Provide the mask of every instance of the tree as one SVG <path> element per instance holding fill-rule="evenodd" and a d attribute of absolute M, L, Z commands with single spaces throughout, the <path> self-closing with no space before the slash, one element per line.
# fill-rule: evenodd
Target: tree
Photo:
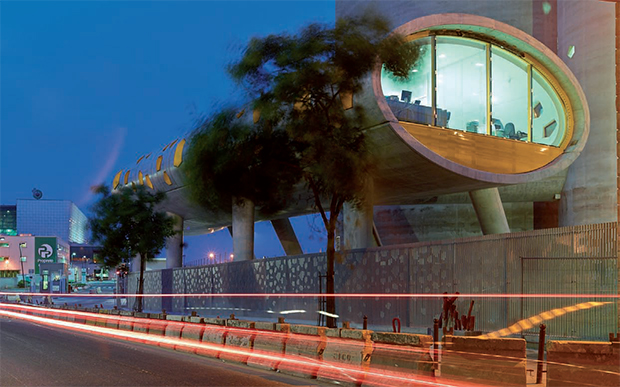
<path fill-rule="evenodd" d="M 136 256 L 140 256 L 140 270 L 137 294 L 142 295 L 144 291 L 144 271 L 146 262 L 152 260 L 164 247 L 166 238 L 173 236 L 177 232 L 173 230 L 174 220 L 164 212 L 157 211 L 156 206 L 165 199 L 165 193 L 159 192 L 153 194 L 148 192 L 145 186 L 139 185 L 134 188 L 124 187 L 115 192 L 110 192 L 108 187 L 102 185 L 95 189 L 96 193 L 102 195 L 92 208 L 93 215 L 89 223 L 93 240 L 101 244 L 100 254 L 103 258 L 105 266 L 114 267 L 122 263 L 128 263 Z M 142 297 L 138 296 L 136 302 L 135 310 L 142 311 Z"/>
<path fill-rule="evenodd" d="M 387 21 L 367 12 L 359 18 L 338 19 L 334 28 L 316 24 L 309 25 L 293 36 L 283 34 L 251 39 L 240 60 L 229 67 L 229 74 L 247 90 L 254 101 L 254 108 L 261 112 L 261 120 L 286 129 L 297 147 L 301 171 L 327 230 L 327 294 L 334 294 L 335 234 L 338 218 L 346 201 L 358 206 L 364 199 L 364 188 L 371 177 L 373 164 L 362 128 L 365 112 L 362 106 L 352 104 L 352 96 L 361 90 L 363 82 L 379 62 L 396 78 L 406 78 L 419 57 L 419 49 L 412 44 L 406 44 L 402 36 L 391 33 Z M 335 315 L 335 298 L 327 297 L 327 312 Z M 335 328 L 335 318 L 328 317 L 327 325 Z"/>
<path fill-rule="evenodd" d="M 256 206 L 262 214 L 271 215 L 281 210 L 286 206 L 294 186 L 300 179 L 295 150 L 286 132 L 273 127 L 262 120 L 256 123 L 244 114 L 244 109 L 224 108 L 200 124 L 191 136 L 190 144 L 183 166 L 186 176 L 186 185 L 189 191 L 191 200 L 210 212 L 222 212 L 230 216 L 234 205 L 245 205 Z"/>

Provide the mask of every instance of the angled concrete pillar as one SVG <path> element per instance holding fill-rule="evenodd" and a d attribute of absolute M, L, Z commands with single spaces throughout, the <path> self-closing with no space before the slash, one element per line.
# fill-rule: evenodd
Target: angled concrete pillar
<path fill-rule="evenodd" d="M 510 231 L 509 227 L 499 192 L 497 188 L 489 188 L 487 189 L 483 189 L 471 191 L 469 193 L 475 211 L 483 233 L 485 235 L 492 234 L 509 233 Z"/>
<path fill-rule="evenodd" d="M 232 218 L 233 256 L 233 261 L 239 261 L 252 260 L 254 257 L 254 213 L 255 207 L 253 202 L 244 198 L 233 198 L 232 209 Z"/>
<path fill-rule="evenodd" d="M 373 247 L 377 245 L 373 232 L 373 184 L 372 179 L 368 178 L 365 190 L 365 199 L 357 209 L 351 203 L 345 203 L 343 209 L 343 225 L 344 237 L 343 243 L 344 249 L 355 249 Z"/>
<path fill-rule="evenodd" d="M 182 267 L 183 261 L 183 218 L 178 215 L 173 213 L 167 212 L 166 214 L 174 219 L 174 231 L 178 232 L 173 236 L 166 239 L 166 268 L 173 268 Z"/>
<path fill-rule="evenodd" d="M 295 232 L 288 218 L 282 219 L 276 219 L 271 221 L 273 227 L 281 243 L 286 255 L 299 255 L 303 254 L 303 252 L 295 233 Z"/>
<path fill-rule="evenodd" d="M 132 258 L 130 267 L 130 271 L 132 272 L 139 273 L 140 271 L 140 263 L 141 261 L 140 254 L 137 254 L 136 256 Z"/>

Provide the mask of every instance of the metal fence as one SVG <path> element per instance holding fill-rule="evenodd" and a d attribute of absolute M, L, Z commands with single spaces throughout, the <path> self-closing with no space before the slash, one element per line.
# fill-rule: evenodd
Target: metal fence
<path fill-rule="evenodd" d="M 558 299 L 523 299 L 519 294 L 618 294 L 617 223 L 600 224 L 549 229 L 375 248 L 347 252 L 336 267 L 336 293 L 402 294 L 407 293 L 423 294 L 449 292 L 515 295 L 508 298 L 478 298 L 475 305 L 476 329 L 488 332 L 504 328 L 534 314 L 580 302 L 576 298 Z M 313 254 L 197 267 L 172 269 L 175 275 L 158 272 L 147 272 L 145 287 L 155 293 L 168 286 L 171 293 L 238 293 L 249 292 L 278 294 L 283 292 L 318 293 L 318 272 L 325 272 L 325 254 Z M 356 299 L 339 299 L 337 303 L 341 319 L 361 322 L 363 315 L 369 315 L 369 324 L 390 325 L 393 317 L 399 317 L 405 326 L 425 329 L 432 326 L 433 318 L 438 317 L 442 308 L 441 299 L 412 298 L 394 300 Z M 576 312 L 550 322 L 547 331 L 551 337 L 593 339 L 604 339 L 618 328 L 618 305 L 614 302 L 605 306 Z M 188 300 L 175 297 L 172 308 L 177 309 L 189 304 L 195 308 L 224 307 L 224 300 L 219 299 L 217 305 L 205 299 Z M 317 300 L 300 301 L 298 306 L 293 299 L 277 300 L 269 299 L 269 307 L 308 308 Z M 461 313 L 467 310 L 470 301 L 463 299 L 458 301 Z M 523 334 L 532 335 L 532 329 Z"/>

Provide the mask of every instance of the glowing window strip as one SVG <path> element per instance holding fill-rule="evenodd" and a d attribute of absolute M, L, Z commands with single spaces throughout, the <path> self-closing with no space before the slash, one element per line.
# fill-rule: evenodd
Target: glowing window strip
<path fill-rule="evenodd" d="M 126 186 L 129 182 L 130 171 L 128 170 L 125 174 L 124 179 L 124 183 Z"/>
<path fill-rule="evenodd" d="M 139 184 L 142 185 L 144 184 L 143 173 L 140 171 L 139 170 L 138 176 Z"/>
<path fill-rule="evenodd" d="M 166 171 L 163 172 L 163 177 L 166 184 L 168 185 L 172 185 L 172 182 Z"/>
<path fill-rule="evenodd" d="M 156 161 L 156 170 L 158 173 L 161 169 L 162 162 L 163 160 L 163 156 L 159 155 Z"/>
<path fill-rule="evenodd" d="M 121 176 L 123 171 L 121 169 L 115 176 L 113 182 L 113 189 L 116 189 L 118 186 L 119 185 Z"/>
<path fill-rule="evenodd" d="M 153 185 L 150 178 L 148 174 L 144 176 L 146 177 L 145 178 L 146 184 L 149 188 L 154 189 Z"/>
<path fill-rule="evenodd" d="M 174 161 L 173 165 L 178 168 L 182 163 L 183 159 L 182 158 L 183 151 L 185 143 L 185 138 L 178 143 L 178 144 L 176 148 L 174 157 Z"/>

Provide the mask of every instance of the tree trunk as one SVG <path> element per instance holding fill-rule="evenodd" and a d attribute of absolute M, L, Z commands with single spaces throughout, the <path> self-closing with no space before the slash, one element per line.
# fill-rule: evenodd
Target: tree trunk
<path fill-rule="evenodd" d="M 335 249 L 334 245 L 335 241 L 335 223 L 330 222 L 327 232 L 328 237 L 327 244 L 327 267 L 326 290 L 327 297 L 326 300 L 326 312 L 332 315 L 336 315 L 335 290 L 334 282 L 335 260 Z M 326 321 L 327 328 L 337 328 L 336 318 L 328 315 Z"/>
<path fill-rule="evenodd" d="M 138 296 L 136 305 L 136 309 L 139 313 L 143 311 L 143 299 L 142 295 L 144 294 L 144 273 L 146 258 L 144 254 L 140 254 L 140 272 L 139 276 L 138 293 L 137 291 Z"/>

